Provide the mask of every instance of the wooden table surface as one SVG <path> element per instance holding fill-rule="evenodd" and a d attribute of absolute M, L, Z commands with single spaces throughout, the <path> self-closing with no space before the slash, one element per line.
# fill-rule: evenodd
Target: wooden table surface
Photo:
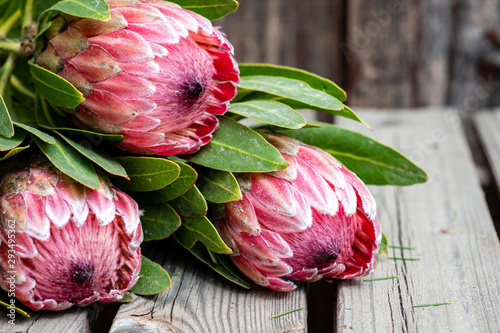
<path fill-rule="evenodd" d="M 420 109 L 416 110 L 357 110 L 358 114 L 375 129 L 372 133 L 353 121 L 338 119 L 341 126 L 357 130 L 399 150 L 426 170 L 429 176 L 428 183 L 408 187 L 370 186 L 378 205 L 378 217 L 391 245 L 416 248 L 412 250 L 391 248 L 388 253 L 379 256 L 377 267 L 370 279 L 400 275 L 395 279 L 370 282 L 359 279 L 331 283 L 321 282 L 302 286 L 290 293 L 280 293 L 264 290 L 245 290 L 225 280 L 168 240 L 146 245 L 144 252 L 152 259 L 163 264 L 172 277 L 172 288 L 159 295 L 148 297 L 135 296 L 132 302 L 121 306 L 96 304 L 85 308 L 75 308 L 61 313 L 39 312 L 26 319 L 17 315 L 15 327 L 7 324 L 7 316 L 0 320 L 0 332 L 219 332 L 488 332 L 500 332 L 500 245 L 470 150 L 456 111 L 451 109 Z M 500 184 L 500 112 L 488 112 L 476 117 L 475 123 L 496 180 Z M 413 306 L 443 302 L 454 302 L 447 305 L 424 307 Z M 270 316 L 301 308 L 305 309 L 276 318 Z M 386 257 L 413 258 L 420 260 L 394 260 Z"/>

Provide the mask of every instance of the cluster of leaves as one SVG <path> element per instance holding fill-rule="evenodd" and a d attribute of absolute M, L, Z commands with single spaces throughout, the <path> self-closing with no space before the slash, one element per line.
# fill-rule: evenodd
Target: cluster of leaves
<path fill-rule="evenodd" d="M 332 81 L 299 69 L 265 64 L 240 64 L 241 78 L 237 97 L 233 100 L 228 113 L 219 117 L 220 125 L 211 142 L 194 155 L 167 158 L 134 156 L 116 149 L 113 145 L 124 139 L 119 135 L 109 135 L 90 132 L 76 128 L 56 107 L 73 108 L 83 101 L 83 96 L 69 82 L 12 52 L 7 55 L 0 71 L 0 162 L 32 146 L 44 153 L 59 170 L 90 188 L 99 188 L 96 169 L 104 170 L 115 185 L 135 198 L 144 212 L 142 219 L 145 241 L 163 239 L 173 234 L 175 239 L 198 258 L 232 281 L 246 287 L 250 284 L 234 267 L 226 254 L 231 252 L 207 217 L 208 203 L 221 204 L 241 198 L 241 192 L 233 174 L 244 172 L 268 172 L 286 168 L 287 164 L 278 151 L 264 139 L 266 131 L 279 132 L 324 149 L 342 162 L 368 184 L 408 185 L 426 181 L 425 173 L 397 151 L 360 134 L 329 124 L 316 123 L 308 124 L 297 109 L 311 109 L 363 122 L 344 102 L 346 93 Z M 16 2 L 0 0 L 0 7 L 6 14 L 19 11 L 16 16 L 38 16 L 39 35 L 50 25 L 50 18 L 60 12 L 104 21 L 110 17 L 108 5 L 102 0 L 42 1 L 24 0 L 22 10 Z M 151 294 L 166 289 L 170 283 L 168 275 L 158 266 L 145 258 L 139 284 L 131 291 L 141 294 Z M 208 2 L 201 0 L 170 0 L 212 19 L 217 19 L 236 10 L 238 3 L 234 0 L 217 0 Z M 23 36 L 20 23 L 17 35 L 14 22 L 4 36 L 0 26 L 0 36 L 12 41 Z M 262 125 L 252 128 L 244 125 L 241 121 L 248 118 Z M 155 280 L 155 284 L 145 282 Z"/>

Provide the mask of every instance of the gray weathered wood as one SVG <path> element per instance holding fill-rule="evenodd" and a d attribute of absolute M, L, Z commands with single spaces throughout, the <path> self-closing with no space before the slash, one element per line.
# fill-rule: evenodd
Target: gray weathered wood
<path fill-rule="evenodd" d="M 157 245 L 148 254 L 152 260 L 163 264 L 165 268 L 170 274 L 180 273 L 172 277 L 172 286 L 170 290 L 155 296 L 147 297 L 134 296 L 132 303 L 122 305 L 115 319 L 110 332 L 114 333 L 125 332 L 215 332 L 306 332 L 306 311 L 299 311 L 277 318 L 271 318 L 271 316 L 306 306 L 306 299 L 304 286 L 290 293 L 281 293 L 264 290 L 247 290 L 231 283 L 211 270 L 192 256 L 185 256 L 183 250 L 176 247 L 169 246 L 165 247 L 161 244 Z"/>
<path fill-rule="evenodd" d="M 499 132 L 500 124 L 500 110 L 496 110 L 494 111 L 485 111 L 478 113 L 474 120 L 483 146 L 484 147 L 487 158 L 498 188 L 500 188 L 500 130 Z"/>
<path fill-rule="evenodd" d="M 0 333 L 37 333 L 41 332 L 56 333 L 62 332 L 87 333 L 91 333 L 92 324 L 95 320 L 97 315 L 97 308 L 95 304 L 85 308 L 76 307 L 62 312 L 52 312 L 44 311 L 36 313 L 29 318 L 22 317 L 20 314 L 16 314 L 15 325 L 7 324 L 8 317 L 5 321 L 3 317 L 0 323 Z"/>
<path fill-rule="evenodd" d="M 500 247 L 498 237 L 490 217 L 468 147 L 461 127 L 453 110 L 440 110 L 395 111 L 358 112 L 374 129 L 373 133 L 365 133 L 401 151 L 412 158 L 428 172 L 429 181 L 424 184 L 407 187 L 370 187 L 378 205 L 378 215 L 383 229 L 392 245 L 415 247 L 416 250 L 389 249 L 388 257 L 421 258 L 420 262 L 385 259 L 380 260 L 372 278 L 402 275 L 397 279 L 373 282 L 345 281 L 339 283 L 337 314 L 337 327 L 339 332 L 498 332 L 500 328 Z M 411 306 L 451 301 L 455 304 L 431 307 L 415 308 Z M 363 131 L 360 125 L 342 120 L 341 125 Z"/>

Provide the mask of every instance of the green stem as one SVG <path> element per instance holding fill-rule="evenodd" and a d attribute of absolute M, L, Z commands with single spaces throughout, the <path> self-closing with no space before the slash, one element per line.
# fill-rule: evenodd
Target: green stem
<path fill-rule="evenodd" d="M 0 52 L 2 51 L 10 53 L 21 54 L 21 43 L 9 40 L 0 40 Z"/>
<path fill-rule="evenodd" d="M 30 90 L 25 86 L 22 83 L 15 75 L 11 75 L 10 80 L 11 85 L 15 88 L 20 92 L 26 96 L 32 99 L 35 99 L 36 95 Z"/>
<path fill-rule="evenodd" d="M 33 20 L 32 10 L 33 6 L 33 0 L 27 0 L 24 14 L 23 23 L 22 27 L 29 27 Z"/>
<path fill-rule="evenodd" d="M 12 54 L 10 54 L 7 58 L 7 59 L 3 67 L 0 72 L 1 72 L 0 81 L 0 95 L 4 95 L 5 90 L 7 83 L 14 68 L 14 58 Z"/>
<path fill-rule="evenodd" d="M 0 37 L 5 37 L 12 27 L 20 17 L 21 15 L 21 11 L 22 10 L 18 9 L 1 25 L 0 26 Z"/>

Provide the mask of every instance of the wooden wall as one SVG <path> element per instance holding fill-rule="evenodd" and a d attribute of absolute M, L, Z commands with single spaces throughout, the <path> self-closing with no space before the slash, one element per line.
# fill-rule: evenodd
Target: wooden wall
<path fill-rule="evenodd" d="M 332 79 L 348 91 L 348 105 L 362 107 L 414 107 L 432 105 L 450 105 L 464 110 L 465 116 L 474 109 L 500 104 L 499 46 L 500 14 L 500 0 L 494 0 L 249 0 L 239 0 L 240 8 L 234 13 L 218 21 L 234 46 L 237 60 L 241 62 L 266 62 L 302 68 Z"/>

